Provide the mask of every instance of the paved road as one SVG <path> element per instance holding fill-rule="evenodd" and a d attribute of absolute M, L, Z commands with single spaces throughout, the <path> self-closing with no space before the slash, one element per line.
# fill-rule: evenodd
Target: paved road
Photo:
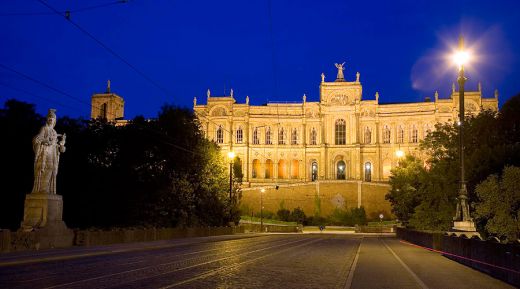
<path fill-rule="evenodd" d="M 274 234 L 270 235 L 246 235 L 188 239 L 148 243 L 116 245 L 91 248 L 81 248 L 0 255 L 0 288 L 216 288 L 442 288 L 514 288 L 502 282 L 445 258 L 438 254 L 402 243 L 398 239 L 351 235 L 315 234 Z"/>

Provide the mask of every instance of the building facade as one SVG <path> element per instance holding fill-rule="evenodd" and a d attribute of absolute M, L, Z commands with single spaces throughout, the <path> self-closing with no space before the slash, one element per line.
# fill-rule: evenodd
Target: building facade
<path fill-rule="evenodd" d="M 249 98 L 246 96 L 246 103 L 236 103 L 232 91 L 230 96 L 212 96 L 208 90 L 206 104 L 198 104 L 194 98 L 194 110 L 207 137 L 220 145 L 224 154 L 232 150 L 241 159 L 244 172 L 244 182 L 252 186 L 270 183 L 288 183 L 330 180 L 387 181 L 390 175 L 390 170 L 397 165 L 400 156 L 395 152 L 400 151 L 406 154 L 416 154 L 419 142 L 440 122 L 451 122 L 457 119 L 459 94 L 454 85 L 450 97 L 446 99 L 439 99 L 437 91 L 433 100 L 414 103 L 381 104 L 377 92 L 374 99 L 364 99 L 358 72 L 354 81 L 346 81 L 343 77 L 343 68 L 340 63 L 336 80 L 331 82 L 326 82 L 323 73 L 320 85 L 320 102 L 307 102 L 304 94 L 301 103 L 270 103 L 259 106 L 249 105 Z M 493 98 L 482 98 L 480 83 L 478 91 L 465 91 L 465 108 L 468 113 L 477 113 L 483 109 L 498 110 L 497 91 Z"/>
<path fill-rule="evenodd" d="M 111 92 L 111 84 L 109 79 L 107 85 L 106 92 L 93 94 L 91 100 L 91 119 L 101 119 L 118 124 L 123 124 L 127 121 L 123 120 L 124 116 L 124 102 L 123 98 L 115 93 Z"/>

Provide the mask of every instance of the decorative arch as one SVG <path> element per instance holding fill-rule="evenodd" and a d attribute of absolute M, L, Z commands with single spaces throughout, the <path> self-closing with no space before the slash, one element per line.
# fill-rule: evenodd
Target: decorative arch
<path fill-rule="evenodd" d="M 280 159 L 278 163 L 278 179 L 283 179 L 287 178 L 287 161 L 283 159 Z"/>
<path fill-rule="evenodd" d="M 260 167 L 260 161 L 258 159 L 254 159 L 252 163 L 252 178 L 257 178 L 259 177 Z"/>
<path fill-rule="evenodd" d="M 273 177 L 273 163 L 271 159 L 267 159 L 265 163 L 265 173 L 264 175 L 266 179 L 269 179 Z"/>
<path fill-rule="evenodd" d="M 299 177 L 299 169 L 300 161 L 298 160 L 292 160 L 291 163 L 291 179 L 298 179 Z"/>
<path fill-rule="evenodd" d="M 226 108 L 222 106 L 216 106 L 211 109 L 209 114 L 212 116 L 217 116 L 215 117 L 223 116 L 227 116 L 228 114 L 228 112 Z"/>

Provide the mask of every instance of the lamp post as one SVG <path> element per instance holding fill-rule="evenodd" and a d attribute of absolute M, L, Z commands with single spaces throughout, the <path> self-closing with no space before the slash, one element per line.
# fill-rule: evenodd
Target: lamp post
<path fill-rule="evenodd" d="M 235 157 L 235 153 L 233 151 L 229 151 L 231 152 L 228 152 L 228 156 L 230 163 L 230 172 L 229 187 L 229 191 L 230 209 L 230 213 L 232 209 L 231 207 L 233 199 L 232 196 L 232 191 L 233 179 L 232 181 L 233 175 L 233 162 Z"/>
<path fill-rule="evenodd" d="M 261 206 L 260 210 L 261 216 L 260 232 L 263 232 L 263 195 L 265 192 L 265 188 L 262 188 L 260 191 L 260 208 Z"/>
<path fill-rule="evenodd" d="M 457 199 L 457 204 L 455 217 L 453 218 L 454 222 L 453 230 L 462 231 L 477 232 L 475 226 L 469 212 L 468 196 L 465 179 L 464 156 L 464 86 L 467 79 L 464 74 L 464 66 L 468 61 L 470 57 L 469 53 L 464 50 L 464 40 L 462 36 L 459 39 L 459 49 L 454 56 L 454 60 L 458 67 L 458 77 L 457 81 L 459 85 L 459 143 L 460 165 L 460 184 L 459 195 Z"/>
<path fill-rule="evenodd" d="M 400 166 L 400 162 L 405 153 L 400 148 L 395 152 L 397 159 L 398 157 L 398 166 Z"/>

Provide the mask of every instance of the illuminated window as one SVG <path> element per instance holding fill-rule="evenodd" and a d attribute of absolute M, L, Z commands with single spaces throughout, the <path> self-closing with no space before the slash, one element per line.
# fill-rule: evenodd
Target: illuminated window
<path fill-rule="evenodd" d="M 312 128 L 310 138 L 310 144 L 312 145 L 316 145 L 317 143 L 317 133 L 315 128 Z"/>
<path fill-rule="evenodd" d="M 318 166 L 317 162 L 312 162 L 311 169 L 311 181 L 315 182 L 318 178 Z"/>
<path fill-rule="evenodd" d="M 254 128 L 253 135 L 253 144 L 259 144 L 259 135 L 258 128 Z"/>
<path fill-rule="evenodd" d="M 391 133 L 390 128 L 386 125 L 384 126 L 383 135 L 383 143 L 387 144 L 390 143 L 391 137 Z"/>
<path fill-rule="evenodd" d="M 291 133 L 291 144 L 294 145 L 298 144 L 298 139 L 297 130 L 298 129 L 294 128 Z"/>
<path fill-rule="evenodd" d="M 223 142 L 223 129 L 221 125 L 219 125 L 216 132 L 216 142 L 220 144 L 224 143 Z"/>
<path fill-rule="evenodd" d="M 270 144 L 268 145 L 272 144 L 271 135 L 271 130 L 269 126 L 266 130 L 265 139 L 265 144 Z"/>
<path fill-rule="evenodd" d="M 344 120 L 342 119 L 338 119 L 335 123 L 335 144 L 338 145 L 342 145 L 346 144 L 346 124 Z"/>
<path fill-rule="evenodd" d="M 418 141 L 418 131 L 416 125 L 413 125 L 412 128 L 411 133 L 411 137 L 410 141 L 413 143 L 417 143 Z"/>
<path fill-rule="evenodd" d="M 280 145 L 284 145 L 285 143 L 285 132 L 283 128 L 281 128 L 279 129 L 278 138 L 278 144 Z"/>
<path fill-rule="evenodd" d="M 252 178 L 258 178 L 258 174 L 260 170 L 260 161 L 258 159 L 254 159 L 252 163 Z"/>
<path fill-rule="evenodd" d="M 242 127 L 239 127 L 236 132 L 236 142 L 237 144 L 241 144 L 243 141 L 243 132 Z"/>
<path fill-rule="evenodd" d="M 371 182 L 371 171 L 372 167 L 370 162 L 366 162 L 365 165 L 365 181 L 367 182 Z"/>
<path fill-rule="evenodd" d="M 346 179 L 346 175 L 345 173 L 346 169 L 346 165 L 344 161 L 342 160 L 338 162 L 337 165 L 336 170 L 337 168 L 337 179 L 342 179 L 342 180 Z"/>
<path fill-rule="evenodd" d="M 404 143 L 404 128 L 401 126 L 399 126 L 397 132 L 397 143 Z"/>

